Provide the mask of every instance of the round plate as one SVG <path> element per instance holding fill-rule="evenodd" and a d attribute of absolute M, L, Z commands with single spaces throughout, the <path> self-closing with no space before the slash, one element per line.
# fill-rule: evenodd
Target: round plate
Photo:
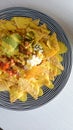
<path fill-rule="evenodd" d="M 54 89 L 51 90 L 45 87 L 43 87 L 44 93 L 45 94 L 37 99 L 39 100 L 35 100 L 30 96 L 28 94 L 28 100 L 25 102 L 16 101 L 16 102 L 11 104 L 9 100 L 9 94 L 6 92 L 0 92 L 0 106 L 4 108 L 15 110 L 28 110 L 36 108 L 44 104 L 45 104 L 55 97 L 62 89 L 65 85 L 69 77 L 71 70 L 72 62 L 71 64 L 72 58 L 72 54 L 70 45 L 65 33 L 64 32 L 63 30 L 57 22 L 50 17 L 42 13 L 35 10 L 30 9 L 22 7 L 15 7 L 6 9 L 0 11 L 0 19 L 10 19 L 12 17 L 17 16 L 21 16 L 32 17 L 34 19 L 38 19 L 39 17 L 40 21 L 40 24 L 45 23 L 46 23 L 48 27 L 51 31 L 52 33 L 55 32 L 56 32 L 57 36 L 59 40 L 65 43 L 68 48 L 68 52 L 67 53 L 63 55 L 64 59 L 63 64 L 65 69 L 64 70 L 62 74 L 55 79 L 54 84 L 55 85 Z"/>

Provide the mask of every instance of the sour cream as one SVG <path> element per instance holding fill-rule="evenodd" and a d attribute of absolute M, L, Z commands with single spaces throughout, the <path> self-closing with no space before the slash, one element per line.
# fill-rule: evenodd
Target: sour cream
<path fill-rule="evenodd" d="M 31 59 L 27 60 L 27 64 L 31 65 L 32 67 L 37 65 L 41 63 L 42 61 L 43 60 L 35 55 L 33 55 Z"/>

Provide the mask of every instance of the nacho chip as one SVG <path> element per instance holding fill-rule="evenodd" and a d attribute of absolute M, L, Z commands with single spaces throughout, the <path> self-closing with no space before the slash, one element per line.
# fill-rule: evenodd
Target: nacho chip
<path fill-rule="evenodd" d="M 23 29 L 21 28 L 26 28 L 30 23 L 32 20 L 32 18 L 22 17 L 14 17 L 10 20 L 14 21 L 17 27 L 18 28 Z"/>

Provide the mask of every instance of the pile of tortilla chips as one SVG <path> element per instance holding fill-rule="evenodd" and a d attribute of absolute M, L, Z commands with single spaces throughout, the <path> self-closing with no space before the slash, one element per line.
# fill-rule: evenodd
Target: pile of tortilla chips
<path fill-rule="evenodd" d="M 38 97 L 43 95 L 43 91 L 42 89 L 43 85 L 44 85 L 50 89 L 53 89 L 54 87 L 53 81 L 54 81 L 57 76 L 61 74 L 64 69 L 64 68 L 62 65 L 63 58 L 62 54 L 67 52 L 67 48 L 64 43 L 63 43 L 57 39 L 56 33 L 50 34 L 50 30 L 48 29 L 46 24 L 44 23 L 43 25 L 39 25 L 40 20 L 39 19 L 33 20 L 32 18 L 24 17 L 14 17 L 10 20 L 0 20 L 0 39 L 5 35 L 16 32 L 20 34 L 20 35 L 25 37 L 26 31 L 27 33 L 31 31 L 35 34 L 35 42 L 41 44 L 43 48 L 43 55 L 44 57 L 41 63 L 41 64 L 34 66 L 30 69 L 26 71 L 24 69 L 23 75 L 18 78 L 11 76 L 12 77 L 7 77 L 9 76 L 4 74 L 6 73 L 0 73 L 0 91 L 8 91 L 10 95 L 10 102 L 15 102 L 17 99 L 21 101 L 26 101 L 27 99 L 27 95 L 30 94 L 34 99 L 38 99 Z M 0 52 L 0 56 L 1 58 L 1 54 Z M 0 41 L 1 43 L 1 39 Z"/>

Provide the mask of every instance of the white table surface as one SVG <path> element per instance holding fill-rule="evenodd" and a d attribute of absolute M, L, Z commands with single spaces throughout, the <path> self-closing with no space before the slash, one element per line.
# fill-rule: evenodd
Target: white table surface
<path fill-rule="evenodd" d="M 49 103 L 37 109 L 29 111 L 16 112 L 16 111 L 7 110 L 0 108 L 0 127 L 4 128 L 2 129 L 5 130 L 73 130 L 73 82 L 72 84 L 73 78 L 73 71 L 72 69 L 70 77 L 65 87 L 58 96 Z M 73 51 L 73 0 L 0 0 L 0 9 L 3 9 L 9 7 L 20 6 L 27 7 L 38 10 L 50 16 L 56 20 L 62 27 L 66 33 L 68 37 Z"/>

